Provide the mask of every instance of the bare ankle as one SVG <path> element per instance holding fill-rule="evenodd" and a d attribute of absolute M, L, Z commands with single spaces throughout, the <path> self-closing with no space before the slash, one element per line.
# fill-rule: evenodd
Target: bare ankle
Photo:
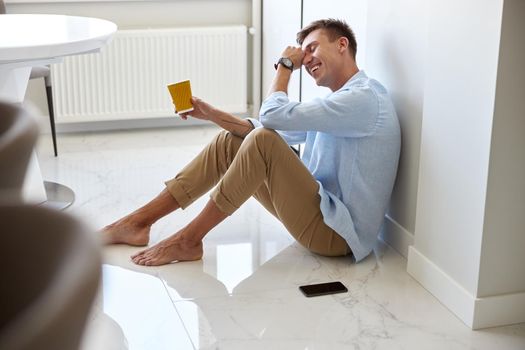
<path fill-rule="evenodd" d="M 152 226 L 154 222 L 152 222 L 140 214 L 135 212 L 134 212 L 130 214 L 121 219 L 122 220 L 117 221 L 117 224 L 128 225 L 139 228 L 150 227 Z"/>
<path fill-rule="evenodd" d="M 189 246 L 189 247 L 193 246 L 197 246 L 202 244 L 202 240 L 201 235 L 197 234 L 199 233 L 194 231 L 188 226 L 186 226 L 176 234 L 177 239 L 181 241 L 185 245 Z"/>
<path fill-rule="evenodd" d="M 149 240 L 150 226 L 124 218 L 108 226 L 101 230 L 102 237 L 105 244 L 126 244 L 138 246 L 148 245 Z"/>

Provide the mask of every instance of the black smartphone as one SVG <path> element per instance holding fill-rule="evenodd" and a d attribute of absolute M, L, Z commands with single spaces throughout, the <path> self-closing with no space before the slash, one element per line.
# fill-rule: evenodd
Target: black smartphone
<path fill-rule="evenodd" d="M 318 284 L 306 285 L 300 286 L 299 288 L 303 294 L 307 297 L 319 296 L 324 295 L 340 293 L 348 292 L 348 290 L 341 282 L 337 281 L 337 282 L 322 283 Z"/>

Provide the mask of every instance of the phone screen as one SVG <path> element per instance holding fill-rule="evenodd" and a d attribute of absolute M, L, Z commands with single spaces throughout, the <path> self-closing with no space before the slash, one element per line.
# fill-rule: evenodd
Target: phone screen
<path fill-rule="evenodd" d="M 317 284 L 308 285 L 300 286 L 299 288 L 304 295 L 308 297 L 325 295 L 339 293 L 343 293 L 349 291 L 341 282 L 337 281 L 338 282 L 333 282 Z"/>

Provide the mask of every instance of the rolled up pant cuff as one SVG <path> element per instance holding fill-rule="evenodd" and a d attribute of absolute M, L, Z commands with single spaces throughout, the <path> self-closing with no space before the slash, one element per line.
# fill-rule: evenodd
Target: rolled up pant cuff
<path fill-rule="evenodd" d="M 228 215 L 232 215 L 238 208 L 238 207 L 234 205 L 216 188 L 212 192 L 210 196 L 220 211 Z"/>
<path fill-rule="evenodd" d="M 184 189 L 178 182 L 175 178 L 171 180 L 165 182 L 165 183 L 167 191 L 168 191 L 177 202 L 182 209 L 184 209 L 188 207 L 194 200 L 187 193 Z"/>

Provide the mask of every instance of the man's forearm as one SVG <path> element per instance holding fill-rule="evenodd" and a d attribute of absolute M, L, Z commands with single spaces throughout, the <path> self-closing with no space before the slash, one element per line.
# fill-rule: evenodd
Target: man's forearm
<path fill-rule="evenodd" d="M 211 120 L 213 122 L 234 135 L 244 138 L 246 136 L 254 129 L 253 125 L 248 120 L 242 119 L 228 113 L 222 111 L 218 111 Z"/>
<path fill-rule="evenodd" d="M 289 82 L 291 78 L 292 71 L 286 68 L 281 65 L 279 65 L 269 90 L 268 92 L 268 96 L 277 91 L 282 91 L 286 93 L 287 95 L 287 90 Z"/>

